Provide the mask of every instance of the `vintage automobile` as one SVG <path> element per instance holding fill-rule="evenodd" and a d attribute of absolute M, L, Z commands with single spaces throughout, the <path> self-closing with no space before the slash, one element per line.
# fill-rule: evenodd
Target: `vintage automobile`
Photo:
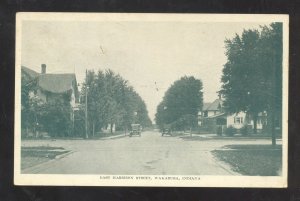
<path fill-rule="evenodd" d="M 131 130 L 129 134 L 129 137 L 133 137 L 131 136 L 136 135 L 141 136 L 142 126 L 139 124 L 131 124 Z"/>
<path fill-rule="evenodd" d="M 165 124 L 161 130 L 162 136 L 167 135 L 173 136 L 172 135 L 171 125 L 169 124 Z"/>

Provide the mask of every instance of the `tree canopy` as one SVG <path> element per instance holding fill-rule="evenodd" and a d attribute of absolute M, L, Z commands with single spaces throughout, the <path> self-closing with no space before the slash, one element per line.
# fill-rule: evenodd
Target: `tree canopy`
<path fill-rule="evenodd" d="M 223 74 L 221 79 L 222 85 L 220 92 L 224 98 L 224 105 L 227 111 L 231 113 L 234 113 L 242 111 L 249 113 L 255 117 L 260 112 L 266 111 L 268 113 L 268 117 L 280 118 L 281 114 L 282 100 L 282 23 L 273 23 L 268 26 L 263 26 L 260 31 L 254 29 L 252 30 L 244 30 L 241 36 L 236 34 L 234 38 L 225 40 L 227 61 L 223 69 Z M 271 120 L 268 125 L 274 124 Z"/>
<path fill-rule="evenodd" d="M 149 126 L 152 124 L 147 111 L 146 105 L 142 99 L 128 83 L 128 81 L 124 80 L 119 74 L 115 74 L 112 70 L 107 70 L 105 71 L 99 71 L 96 73 L 93 71 L 88 71 L 87 76 L 82 88 L 82 96 L 83 98 L 87 92 L 88 94 L 87 102 L 88 108 L 88 116 L 89 128 L 93 125 L 99 130 L 109 124 L 115 124 L 117 127 L 117 129 L 126 129 L 132 123 L 138 123 L 145 127 Z M 82 99 L 81 102 L 85 104 L 85 99 Z"/>
<path fill-rule="evenodd" d="M 161 103 L 157 107 L 157 111 L 155 116 L 156 120 L 156 124 L 160 126 L 160 127 L 165 124 L 168 124 L 183 120 L 186 115 L 192 115 L 196 118 L 199 111 L 202 107 L 203 103 L 202 82 L 198 79 L 192 76 L 188 77 L 189 76 L 185 76 L 180 79 L 174 82 L 166 92 Z M 190 116 L 186 116 L 190 118 Z"/>

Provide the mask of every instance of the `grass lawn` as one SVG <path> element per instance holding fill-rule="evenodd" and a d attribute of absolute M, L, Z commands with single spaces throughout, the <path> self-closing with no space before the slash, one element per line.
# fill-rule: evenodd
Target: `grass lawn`
<path fill-rule="evenodd" d="M 39 146 L 37 147 L 22 147 L 21 150 L 21 169 L 25 169 L 31 167 L 32 167 L 41 163 L 43 163 L 55 158 L 57 156 L 68 152 L 70 152 L 61 147 L 53 147 L 43 146 Z"/>
<path fill-rule="evenodd" d="M 226 162 L 231 166 L 233 170 L 240 173 L 244 175 L 255 176 L 276 176 L 281 174 L 282 162 L 282 148 L 280 144 L 274 147 L 271 145 L 229 145 L 224 147 L 223 146 L 224 150 L 215 150 L 211 152 L 222 161 Z"/>

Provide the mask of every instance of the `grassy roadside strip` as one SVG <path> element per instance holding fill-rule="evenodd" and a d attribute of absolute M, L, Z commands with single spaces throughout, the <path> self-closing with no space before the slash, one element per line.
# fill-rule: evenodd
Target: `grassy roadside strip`
<path fill-rule="evenodd" d="M 60 155 L 67 153 L 68 151 L 61 147 L 52 147 L 44 146 L 40 146 L 38 147 L 22 147 L 21 150 L 21 170 L 26 169 L 48 161 L 53 159 Z"/>
<path fill-rule="evenodd" d="M 244 175 L 253 176 L 276 176 L 281 174 L 282 158 L 282 151 L 281 146 L 272 147 L 271 145 L 230 145 L 223 147 L 224 149 L 212 151 L 213 155 L 218 158 L 218 159 L 227 163 L 232 167 L 232 170 L 240 173 Z"/>

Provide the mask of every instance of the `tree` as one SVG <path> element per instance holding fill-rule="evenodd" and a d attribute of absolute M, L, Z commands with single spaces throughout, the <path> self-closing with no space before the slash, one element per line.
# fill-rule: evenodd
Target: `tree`
<path fill-rule="evenodd" d="M 21 82 L 21 119 L 22 117 L 21 125 L 22 129 L 26 129 L 26 136 L 31 128 L 35 133 L 37 123 L 37 119 L 39 107 L 41 104 L 41 100 L 37 97 L 33 95 L 35 93 L 33 93 L 36 89 L 37 80 L 28 76 L 27 75 L 22 73 Z"/>
<path fill-rule="evenodd" d="M 267 93 L 265 93 L 266 101 L 267 99 L 266 109 L 268 116 L 268 121 L 269 129 L 272 135 L 272 144 L 275 145 L 276 143 L 276 137 L 275 133 L 276 121 L 281 128 L 282 108 L 282 58 L 283 54 L 282 43 L 282 23 L 273 23 L 269 26 L 264 26 L 262 30 L 261 37 L 260 52 L 261 56 L 260 60 L 260 64 L 263 72 L 264 78 L 263 86 Z"/>
<path fill-rule="evenodd" d="M 256 132 L 256 118 L 259 112 L 263 110 L 264 105 L 264 101 L 262 93 L 262 90 L 257 90 L 262 80 L 262 77 L 260 71 L 260 67 L 258 63 L 258 52 L 259 37 L 259 32 L 256 30 L 244 30 L 241 37 L 237 35 L 231 40 L 225 40 L 226 54 L 228 60 L 224 67 L 223 71 L 223 75 L 221 79 L 223 84 L 221 92 L 225 99 L 224 105 L 229 113 L 236 113 L 240 111 L 244 111 L 254 117 L 254 132 Z"/>
<path fill-rule="evenodd" d="M 50 136 L 55 137 L 68 137 L 73 135 L 72 124 L 70 116 L 71 112 L 71 106 L 69 102 L 62 99 L 55 99 L 55 100 L 44 103 L 40 106 L 39 113 L 39 122 L 40 126 L 48 132 Z"/>
<path fill-rule="evenodd" d="M 166 92 L 162 101 L 157 107 L 156 120 L 156 124 L 161 127 L 165 124 L 169 124 L 177 121 L 185 115 L 192 115 L 197 116 L 200 109 L 202 108 L 203 102 L 202 84 L 201 80 L 195 78 L 195 77 L 191 76 L 189 77 L 185 76 L 180 79 L 174 82 Z"/>
<path fill-rule="evenodd" d="M 93 130 L 93 134 L 96 129 L 100 129 L 109 124 L 111 125 L 116 125 L 116 129 L 125 130 L 129 127 L 132 122 L 140 123 L 143 127 L 151 125 L 151 121 L 148 115 L 148 112 L 145 104 L 141 97 L 137 94 L 131 86 L 129 86 L 128 81 L 123 79 L 120 75 L 116 74 L 111 70 L 107 70 L 104 72 L 99 70 L 97 74 L 92 71 L 88 71 L 86 79 L 82 89 L 82 94 L 84 97 L 87 92 L 88 118 L 89 126 L 89 130 Z M 80 101 L 85 104 L 85 101 Z M 112 131 L 112 126 L 111 127 L 111 133 Z"/>
<path fill-rule="evenodd" d="M 262 27 L 262 31 L 254 30 L 244 30 L 242 36 L 236 35 L 232 40 L 225 40 L 225 42 L 227 61 L 223 69 L 223 74 L 221 79 L 222 83 L 222 87 L 220 91 L 224 98 L 224 106 L 229 113 L 234 113 L 242 111 L 246 112 L 254 117 L 254 131 L 256 131 L 256 118 L 258 113 L 266 111 L 269 119 L 268 122 L 272 136 L 272 144 L 276 144 L 275 137 L 275 118 L 281 116 L 282 92 L 282 23 L 272 23 L 271 25 Z"/>

